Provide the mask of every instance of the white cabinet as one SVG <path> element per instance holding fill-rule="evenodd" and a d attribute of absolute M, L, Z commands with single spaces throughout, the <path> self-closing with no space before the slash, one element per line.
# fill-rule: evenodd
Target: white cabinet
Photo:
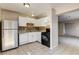
<path fill-rule="evenodd" d="M 37 19 L 35 22 L 35 26 L 45 26 L 49 25 L 50 21 L 49 22 L 48 17 L 44 17 L 46 18 Z"/>
<path fill-rule="evenodd" d="M 20 16 L 19 19 L 19 26 L 26 26 L 26 23 L 32 23 L 36 26 L 45 26 L 49 25 L 50 21 L 49 22 L 48 17 L 43 18 L 39 19 L 30 18 L 28 17 L 24 17 Z"/>
<path fill-rule="evenodd" d="M 49 21 L 47 17 L 45 18 L 39 19 L 41 23 L 41 26 L 47 26 L 49 23 Z"/>
<path fill-rule="evenodd" d="M 36 38 L 33 32 L 32 32 L 30 33 L 29 34 L 29 42 L 33 42 L 36 41 Z"/>
<path fill-rule="evenodd" d="M 19 17 L 19 26 L 26 26 L 26 23 L 30 23 L 30 21 L 31 23 L 30 18 L 26 17 Z"/>
<path fill-rule="evenodd" d="M 33 42 L 37 41 L 41 42 L 41 32 L 30 32 L 29 35 L 29 42 Z"/>
<path fill-rule="evenodd" d="M 34 42 L 39 40 L 39 38 L 41 35 L 39 37 L 39 33 L 37 32 L 33 32 L 29 33 L 29 42 Z"/>
<path fill-rule="evenodd" d="M 36 37 L 37 41 L 41 43 L 41 32 L 36 32 Z"/>
<path fill-rule="evenodd" d="M 27 32 L 29 33 L 24 33 L 19 35 L 19 41 L 20 45 L 33 42 L 37 41 L 41 42 L 41 32 Z"/>
<path fill-rule="evenodd" d="M 26 26 L 26 23 L 35 23 L 35 19 L 27 17 L 23 17 L 19 16 L 19 26 Z"/>
<path fill-rule="evenodd" d="M 29 42 L 28 38 L 29 40 L 28 33 L 22 33 L 24 34 L 19 34 L 19 43 L 20 45 L 28 43 Z"/>
<path fill-rule="evenodd" d="M 41 24 L 40 20 L 35 20 L 34 23 L 35 26 L 41 26 Z"/>
<path fill-rule="evenodd" d="M 28 23 L 28 19 L 27 19 L 24 17 L 19 17 L 19 26 L 26 26 L 26 23 Z"/>

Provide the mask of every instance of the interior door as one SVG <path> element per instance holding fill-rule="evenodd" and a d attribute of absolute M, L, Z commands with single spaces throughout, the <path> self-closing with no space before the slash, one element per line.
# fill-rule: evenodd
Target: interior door
<path fill-rule="evenodd" d="M 14 48 L 18 47 L 18 41 L 17 30 L 2 30 L 2 51 Z"/>

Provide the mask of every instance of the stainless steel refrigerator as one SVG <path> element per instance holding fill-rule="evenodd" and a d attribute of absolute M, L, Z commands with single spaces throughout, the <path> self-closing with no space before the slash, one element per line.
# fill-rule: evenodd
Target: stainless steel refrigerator
<path fill-rule="evenodd" d="M 2 20 L 1 22 L 2 26 L 1 24 L 2 28 L 1 32 L 2 30 L 2 35 L 1 44 L 2 46 L 1 51 L 3 51 L 11 49 L 18 47 L 18 24 L 17 20 L 10 20 L 4 19 L 6 20 Z"/>

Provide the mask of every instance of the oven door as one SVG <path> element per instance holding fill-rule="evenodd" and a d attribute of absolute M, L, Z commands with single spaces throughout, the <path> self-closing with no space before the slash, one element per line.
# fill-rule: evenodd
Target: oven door
<path fill-rule="evenodd" d="M 45 34 L 43 31 L 41 38 L 41 43 L 46 46 L 49 47 L 50 47 L 50 36 L 49 38 L 50 34 L 49 36 L 47 32 Z"/>

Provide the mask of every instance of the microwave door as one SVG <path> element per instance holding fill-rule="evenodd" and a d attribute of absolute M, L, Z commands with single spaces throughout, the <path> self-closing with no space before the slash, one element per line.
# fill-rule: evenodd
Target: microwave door
<path fill-rule="evenodd" d="M 17 29 L 18 28 L 17 21 L 18 20 L 3 20 L 2 23 L 2 29 Z"/>

